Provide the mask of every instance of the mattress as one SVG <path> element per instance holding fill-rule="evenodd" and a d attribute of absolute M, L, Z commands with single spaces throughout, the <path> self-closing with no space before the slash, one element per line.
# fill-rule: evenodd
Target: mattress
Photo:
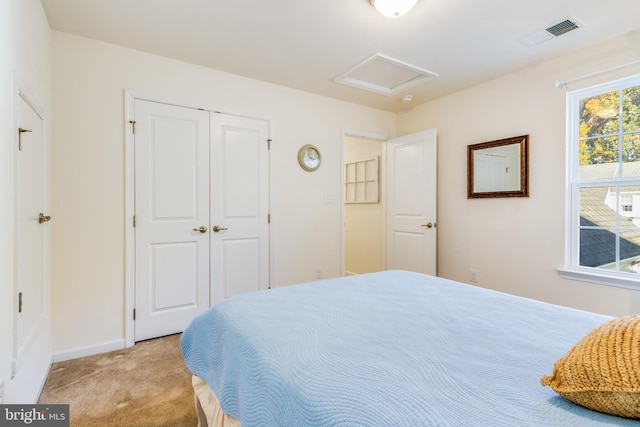
<path fill-rule="evenodd" d="M 219 400 L 205 382 L 194 374 L 192 377 L 192 384 L 194 391 L 195 404 L 198 422 L 198 427 L 240 427 L 240 422 L 234 417 L 224 413 L 220 406 Z"/>
<path fill-rule="evenodd" d="M 262 426 L 575 426 L 639 425 L 638 422 L 591 411 L 566 400 L 540 384 L 540 376 L 551 373 L 555 361 L 587 333 L 610 317 L 540 302 L 422 274 L 403 271 L 386 271 L 377 273 L 320 281 L 240 295 L 223 301 L 195 319 L 183 334 L 181 341 L 186 366 L 211 389 L 224 413 L 237 419 L 243 427 Z"/>

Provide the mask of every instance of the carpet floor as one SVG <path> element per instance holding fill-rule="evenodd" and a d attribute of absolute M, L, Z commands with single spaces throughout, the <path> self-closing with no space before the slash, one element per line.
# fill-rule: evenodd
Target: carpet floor
<path fill-rule="evenodd" d="M 53 364 L 38 403 L 45 404 L 70 404 L 70 427 L 134 426 L 139 427 L 184 427 L 197 425 L 191 382 L 191 374 L 184 365 L 178 334 L 141 342 L 130 348 Z"/>

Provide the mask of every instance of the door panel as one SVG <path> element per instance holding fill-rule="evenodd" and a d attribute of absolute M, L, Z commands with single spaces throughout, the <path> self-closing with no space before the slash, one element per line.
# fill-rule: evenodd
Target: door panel
<path fill-rule="evenodd" d="M 268 288 L 268 191 L 269 187 L 268 134 L 268 121 L 215 113 L 211 114 L 211 224 L 219 226 L 221 231 L 211 230 L 211 305 L 231 296 L 246 292 Z"/>
<path fill-rule="evenodd" d="M 45 313 L 44 300 L 45 296 L 44 267 L 44 229 L 46 223 L 39 223 L 39 214 L 44 212 L 44 139 L 42 119 L 20 95 L 17 108 L 18 126 L 24 131 L 20 133 L 21 144 L 17 154 L 17 177 L 16 187 L 17 209 L 16 245 L 17 253 L 16 260 L 17 266 L 16 277 L 20 310 L 17 315 L 17 360 L 19 365 L 31 338 L 37 333 L 37 328 Z"/>
<path fill-rule="evenodd" d="M 135 138 L 135 239 L 136 253 L 135 294 L 136 302 L 135 341 L 181 332 L 195 316 L 206 310 L 209 305 L 209 117 L 208 112 L 146 101 L 135 100 L 136 133 Z M 204 234 L 197 230 L 201 227 L 206 227 Z"/>
<path fill-rule="evenodd" d="M 508 162 L 506 157 L 493 154 L 489 155 L 476 152 L 474 156 L 474 174 L 477 178 L 474 179 L 474 192 L 505 191 L 509 191 L 508 180 Z M 519 189 L 519 185 L 514 188 Z"/>
<path fill-rule="evenodd" d="M 412 271 L 420 271 L 423 267 L 420 262 L 427 255 L 424 251 L 422 240 L 423 240 L 423 233 L 415 233 L 396 231 L 394 235 L 393 243 L 395 256 L 394 257 L 394 264 L 392 268 L 396 269 Z"/>
<path fill-rule="evenodd" d="M 151 245 L 152 251 L 153 289 L 152 312 L 157 313 L 163 310 L 169 310 L 179 307 L 197 306 L 198 292 L 198 274 L 196 261 L 198 249 L 197 242 L 155 244 Z M 176 264 L 182 267 L 179 269 L 174 268 Z M 180 286 L 174 286 L 178 282 Z"/>
<path fill-rule="evenodd" d="M 388 192 L 387 215 L 387 269 L 402 269 L 436 275 L 436 129 L 431 129 L 426 131 L 404 136 L 387 141 L 387 182 Z"/>
<path fill-rule="evenodd" d="M 203 132 L 198 127 L 197 119 L 156 116 L 152 118 L 150 156 L 150 183 L 152 190 L 152 214 L 154 222 L 185 220 L 195 220 L 198 216 L 198 175 L 203 167 L 197 160 L 203 147 L 199 146 L 198 132 Z"/>
<path fill-rule="evenodd" d="M 260 256 L 260 240 L 256 238 L 252 239 L 226 239 L 222 241 L 223 249 L 223 258 L 227 261 L 223 272 L 224 298 L 226 298 L 260 289 L 260 269 L 255 267 L 253 268 L 247 268 L 244 266 L 259 266 Z M 242 260 L 242 263 L 237 261 Z"/>

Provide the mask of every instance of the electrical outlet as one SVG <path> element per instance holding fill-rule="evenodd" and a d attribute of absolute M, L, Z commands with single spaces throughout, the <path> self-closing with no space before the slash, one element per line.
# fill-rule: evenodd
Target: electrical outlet
<path fill-rule="evenodd" d="M 317 267 L 316 270 L 316 279 L 322 279 L 323 277 L 323 272 L 321 267 Z"/>
<path fill-rule="evenodd" d="M 469 269 L 470 275 L 470 281 L 473 283 L 478 283 L 478 271 L 476 270 L 471 269 L 470 271 Z"/>
<path fill-rule="evenodd" d="M 4 404 L 4 385 L 5 383 L 3 378 L 0 378 L 0 404 Z"/>

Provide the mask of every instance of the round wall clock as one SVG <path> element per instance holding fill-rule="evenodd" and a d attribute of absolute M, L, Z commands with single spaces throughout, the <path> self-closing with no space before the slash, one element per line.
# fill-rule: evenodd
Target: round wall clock
<path fill-rule="evenodd" d="M 304 170 L 309 171 L 314 171 L 318 169 L 320 165 L 321 161 L 321 156 L 318 148 L 312 145 L 308 144 L 301 147 L 298 152 L 298 161 L 300 165 Z"/>

